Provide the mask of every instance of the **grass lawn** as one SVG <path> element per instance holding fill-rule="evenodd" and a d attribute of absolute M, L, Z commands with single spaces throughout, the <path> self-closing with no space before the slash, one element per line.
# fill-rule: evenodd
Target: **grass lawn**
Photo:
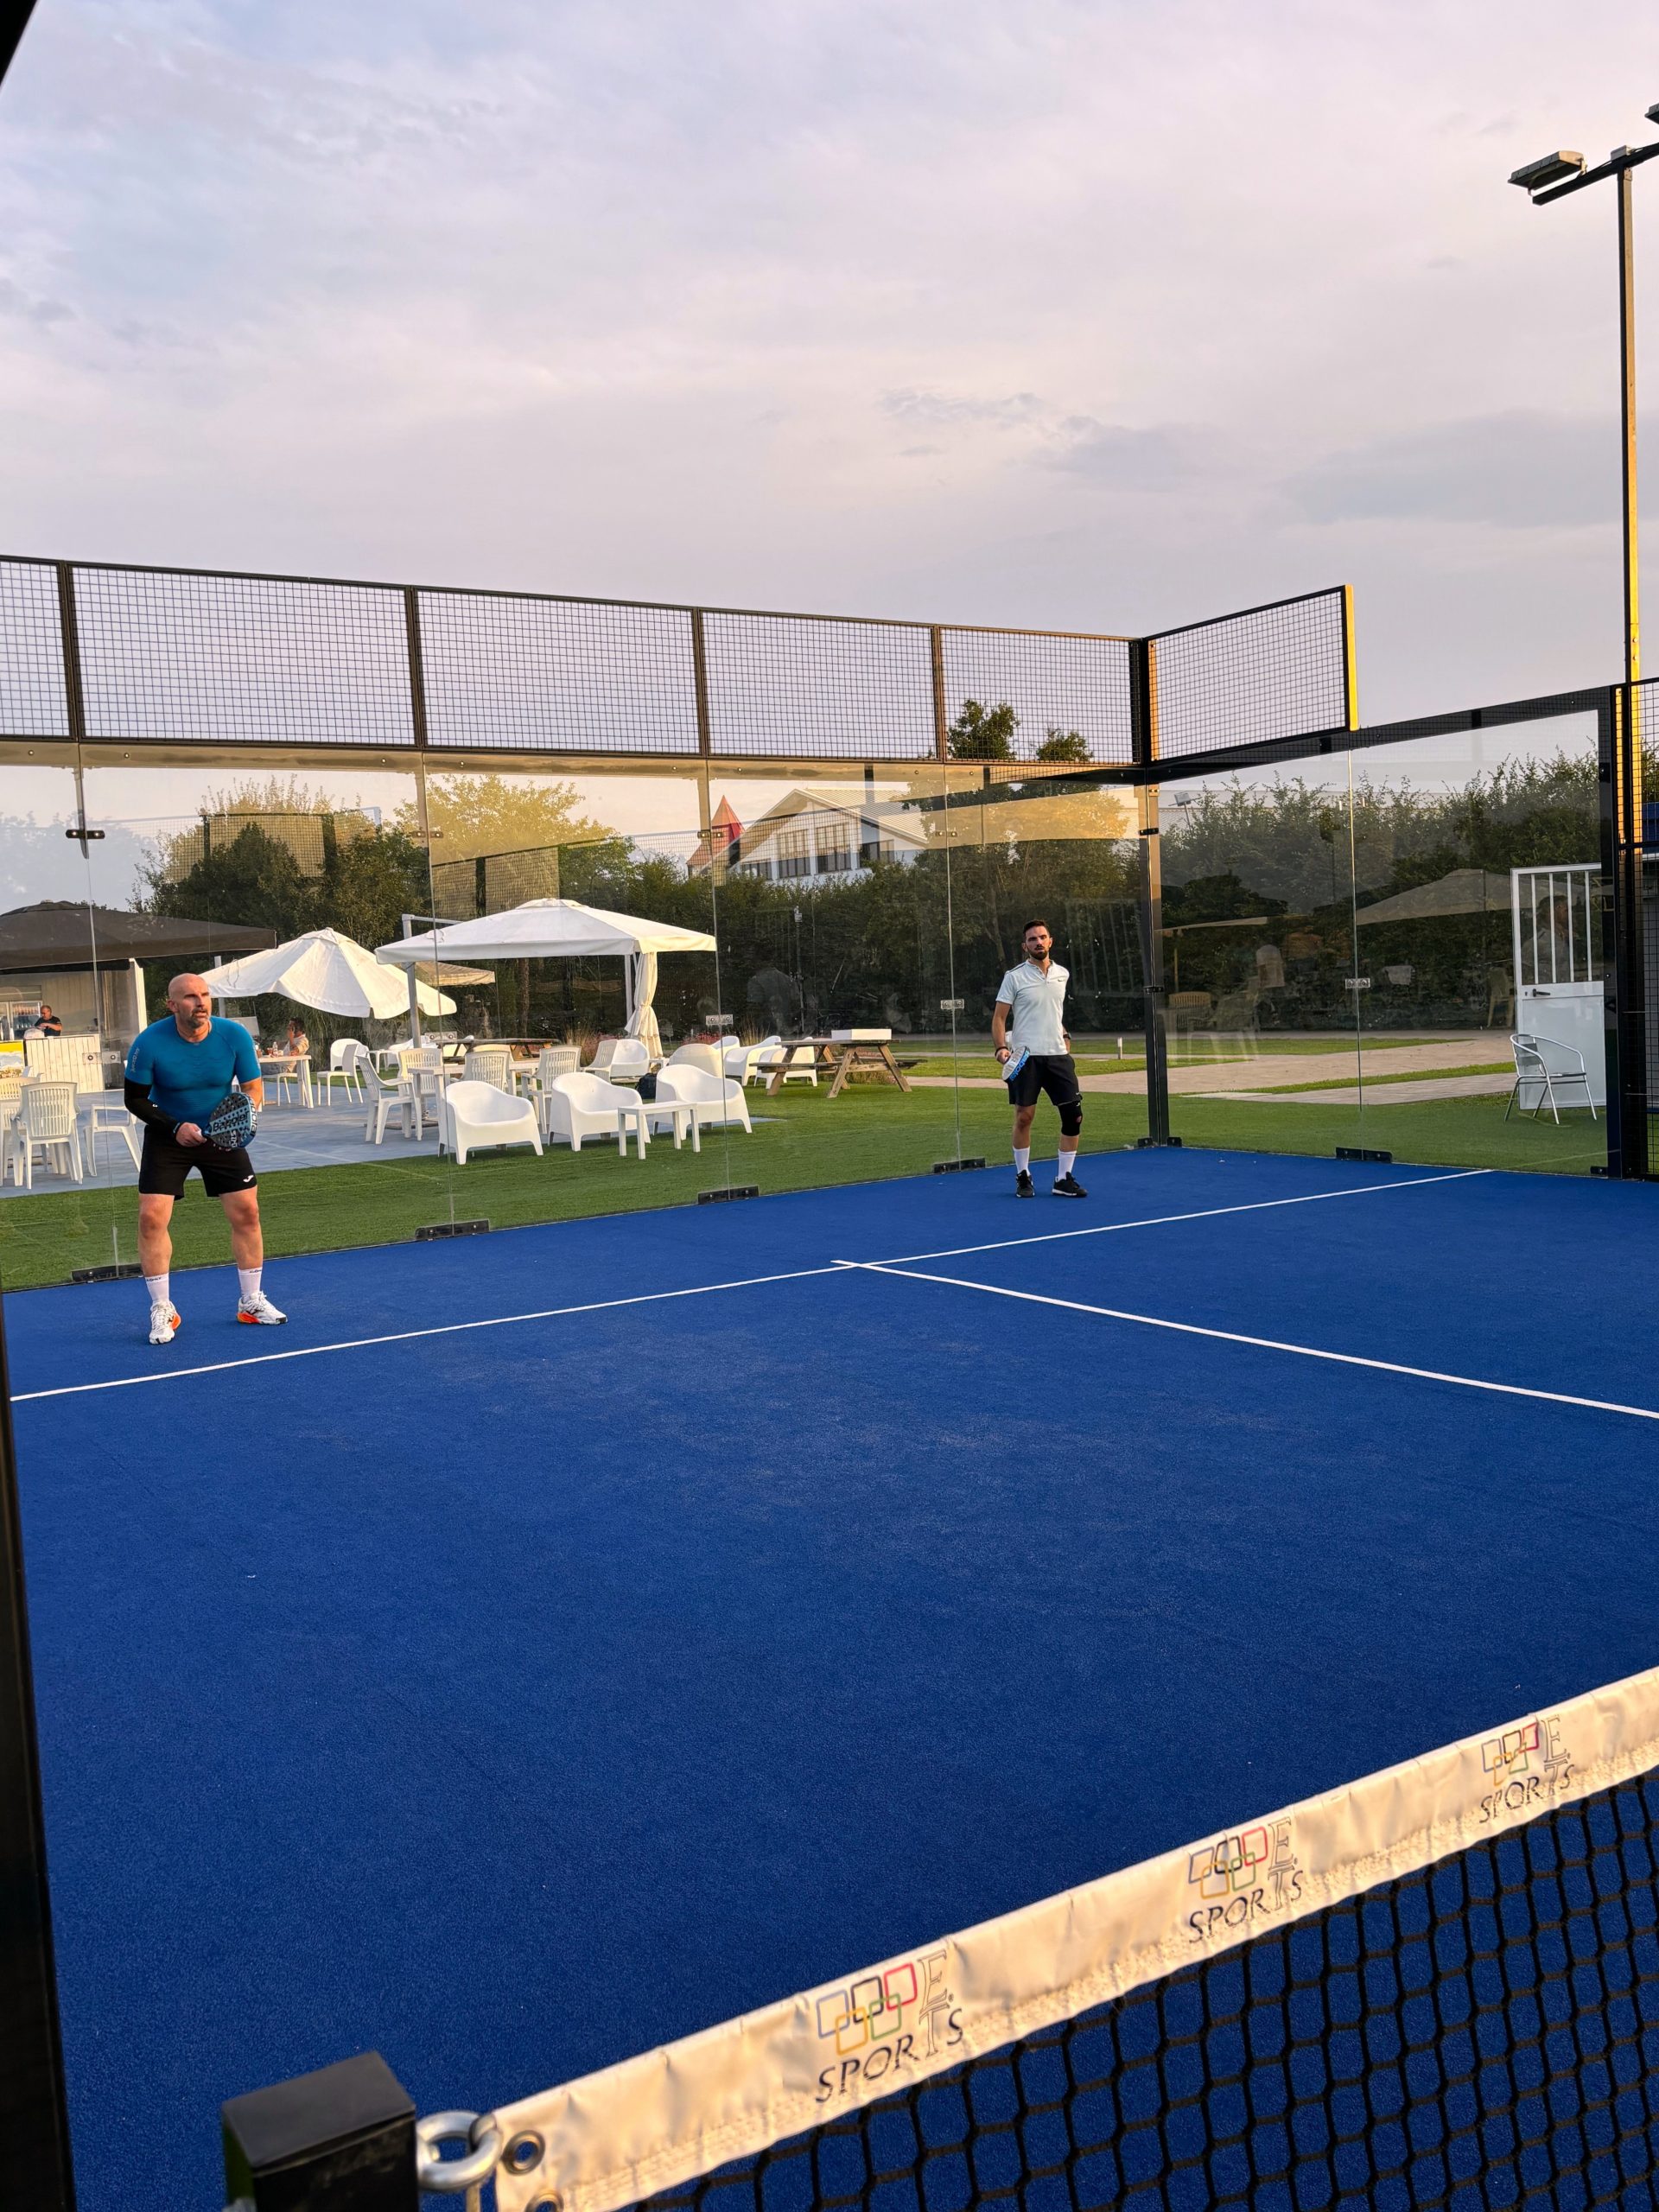
<path fill-rule="evenodd" d="M 773 1192 L 924 1173 L 937 1161 L 955 1156 L 957 1108 L 963 1154 L 1005 1166 L 1010 1160 L 1007 1106 L 996 1091 L 897 1091 L 859 1084 L 832 1102 L 823 1090 L 796 1089 L 775 1100 L 752 1093 L 754 1135 L 708 1133 L 700 1156 L 658 1140 L 643 1164 L 605 1147 L 479 1156 L 461 1170 L 439 1159 L 290 1171 L 268 1176 L 260 1186 L 268 1254 L 275 1256 L 410 1239 L 417 1227 L 452 1218 L 487 1217 L 497 1228 L 687 1203 L 728 1179 Z M 1580 1111 L 1555 1124 L 1503 1118 L 1503 1098 L 1479 1097 L 1390 1106 L 1344 1107 L 1179 1097 L 1172 1101 L 1173 1128 L 1187 1146 L 1331 1156 L 1338 1144 L 1384 1147 L 1402 1161 L 1583 1173 L 1605 1160 L 1605 1129 Z M 87 1185 L 69 1193 L 39 1193 L 0 1201 L 0 1285 L 14 1291 L 66 1281 L 73 1268 L 135 1259 L 136 1192 Z M 173 1218 L 175 1267 L 222 1263 L 229 1255 L 221 1210 L 194 1182 Z M 1102 1151 L 1131 1144 L 1145 1131 L 1144 1103 L 1137 1096 L 1089 1096 L 1085 1102 L 1084 1150 Z M 1038 1157 L 1051 1158 L 1056 1126 L 1046 1107 L 1039 1110 Z"/>

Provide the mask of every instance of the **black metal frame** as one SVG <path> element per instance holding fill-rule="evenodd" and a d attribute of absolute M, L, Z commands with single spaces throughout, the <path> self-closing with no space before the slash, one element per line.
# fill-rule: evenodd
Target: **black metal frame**
<path fill-rule="evenodd" d="M 28 1625 L 21 1515 L 2 1308 L 0 1311 L 0 2204 L 35 2212 L 74 2212 L 75 2202 L 50 1915 L 39 1752 Z"/>

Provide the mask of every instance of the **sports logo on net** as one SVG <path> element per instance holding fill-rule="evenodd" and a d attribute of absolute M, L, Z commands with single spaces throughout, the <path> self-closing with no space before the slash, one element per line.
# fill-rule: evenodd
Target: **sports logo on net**
<path fill-rule="evenodd" d="M 1574 1771 L 1572 1756 L 1563 1739 L 1559 1715 L 1526 1721 L 1482 1743 L 1482 1767 L 1488 1783 L 1480 1801 L 1480 1821 L 1484 1824 L 1500 1816 L 1542 1805 L 1567 1790 Z"/>
<path fill-rule="evenodd" d="M 1199 1942 L 1223 1930 L 1236 1930 L 1286 1911 L 1300 1900 L 1302 1875 L 1294 1848 L 1293 1822 L 1287 1817 L 1221 1837 L 1190 1853 L 1187 1878 L 1189 1896 L 1195 1891 L 1200 1902 L 1185 1915 L 1192 1939 Z"/>
<path fill-rule="evenodd" d="M 817 2031 L 820 2044 L 832 2045 L 838 2063 L 824 2066 L 818 2074 L 816 2101 L 822 2103 L 861 2082 L 876 2082 L 889 2074 L 931 2059 L 962 2042 L 963 2031 L 957 2000 L 945 1981 L 946 1951 L 943 1948 L 853 1981 L 848 1987 L 822 1993 L 817 1999 Z"/>

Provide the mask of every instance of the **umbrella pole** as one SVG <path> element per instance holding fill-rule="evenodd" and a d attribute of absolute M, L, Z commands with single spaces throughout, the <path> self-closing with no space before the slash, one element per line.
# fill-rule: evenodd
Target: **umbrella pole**
<path fill-rule="evenodd" d="M 421 1041 L 420 1014 L 418 998 L 418 982 L 416 967 L 412 963 L 407 969 L 412 1045 L 418 1046 Z M 411 923 L 413 918 L 405 913 L 401 918 L 404 936 L 407 938 L 412 934 Z"/>

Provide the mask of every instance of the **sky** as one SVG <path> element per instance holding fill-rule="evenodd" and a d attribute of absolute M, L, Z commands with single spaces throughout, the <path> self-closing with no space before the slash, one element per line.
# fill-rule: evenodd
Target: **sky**
<path fill-rule="evenodd" d="M 1343 581 L 1356 587 L 1362 709 L 1368 721 L 1611 678 L 1620 669 L 1614 204 L 1606 186 L 1541 211 L 1504 181 L 1516 165 L 1563 143 L 1591 156 L 1654 134 L 1643 112 L 1659 95 L 1659 15 L 1631 0 L 41 0 L 0 98 L 0 362 L 9 552 L 1133 632 Z M 1659 376 L 1659 163 L 1637 178 L 1640 342 Z"/>

